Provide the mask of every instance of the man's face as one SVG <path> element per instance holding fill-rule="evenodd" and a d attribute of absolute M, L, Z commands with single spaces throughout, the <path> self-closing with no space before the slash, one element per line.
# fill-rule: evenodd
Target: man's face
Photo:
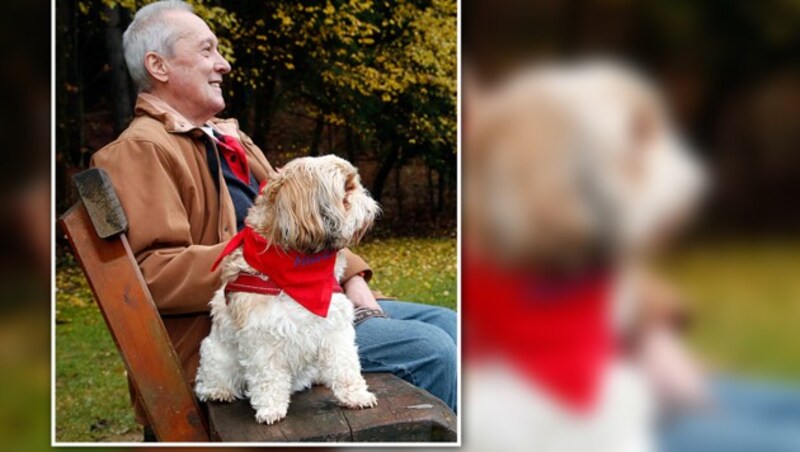
<path fill-rule="evenodd" d="M 179 111 L 198 125 L 224 109 L 225 105 L 221 85 L 223 75 L 231 71 L 229 63 L 219 54 L 217 46 L 219 41 L 203 20 L 191 13 L 181 11 L 172 13 L 171 19 L 181 31 L 180 37 L 174 44 L 171 58 L 165 58 L 169 71 L 169 76 L 166 87 Z"/>

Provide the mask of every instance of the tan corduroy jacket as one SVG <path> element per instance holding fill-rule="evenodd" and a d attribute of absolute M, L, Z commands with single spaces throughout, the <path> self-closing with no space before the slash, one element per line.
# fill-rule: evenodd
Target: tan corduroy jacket
<path fill-rule="evenodd" d="M 219 285 L 219 270 L 210 272 L 213 262 L 236 231 L 235 211 L 220 169 L 217 175 L 210 174 L 202 131 L 157 97 L 142 92 L 137 99 L 134 120 L 119 138 L 94 154 L 91 164 L 108 172 L 129 222 L 128 236 L 131 247 L 189 380 L 193 383 L 199 361 L 199 347 L 202 340 L 210 331 L 209 302 Z M 238 123 L 232 119 L 215 119 L 210 120 L 222 133 L 239 138 L 247 154 L 249 167 L 260 184 L 274 171 L 261 151 L 250 138 L 238 130 Z M 349 252 L 345 279 L 364 271 L 366 280 L 371 277 L 371 270 L 363 259 Z M 144 425 L 147 421 L 132 390 L 138 421 Z"/>

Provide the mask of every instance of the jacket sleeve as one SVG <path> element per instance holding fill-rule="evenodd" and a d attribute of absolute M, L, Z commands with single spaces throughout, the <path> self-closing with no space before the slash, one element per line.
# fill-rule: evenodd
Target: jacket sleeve
<path fill-rule="evenodd" d="M 372 270 L 365 260 L 348 249 L 345 250 L 346 266 L 345 271 L 341 282 L 347 281 L 349 279 L 353 276 L 364 271 L 364 278 L 368 283 L 372 276 Z"/>
<path fill-rule="evenodd" d="M 95 154 L 90 165 L 107 170 L 128 219 L 129 228 L 128 237 L 133 252 L 159 311 L 163 314 L 180 314 L 209 311 L 208 304 L 220 283 L 219 268 L 214 272 L 209 271 L 213 263 L 226 244 L 198 244 L 193 241 L 184 197 L 188 196 L 178 183 L 188 177 L 172 164 L 166 152 L 157 145 L 147 141 L 123 140 L 112 144 Z"/>

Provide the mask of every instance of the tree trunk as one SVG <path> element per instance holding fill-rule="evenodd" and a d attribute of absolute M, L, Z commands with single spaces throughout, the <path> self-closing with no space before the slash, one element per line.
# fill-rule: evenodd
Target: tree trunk
<path fill-rule="evenodd" d="M 114 134 L 118 135 L 126 128 L 132 117 L 132 111 L 130 87 L 122 45 L 122 36 L 120 7 L 105 7 L 105 12 L 108 18 L 106 29 L 106 46 L 111 73 L 111 98 L 113 118 Z"/>
<path fill-rule="evenodd" d="M 445 183 L 445 178 L 441 171 L 437 171 L 438 179 L 438 197 L 436 205 L 436 211 L 437 215 L 443 213 L 446 186 Z"/>
<path fill-rule="evenodd" d="M 393 144 L 387 155 L 383 159 L 381 162 L 374 180 L 371 192 L 372 195 L 375 200 L 380 203 L 382 199 L 384 188 L 389 175 L 399 159 L 401 148 L 399 145 Z"/>
<path fill-rule="evenodd" d="M 427 187 L 428 209 L 427 209 L 429 217 L 432 219 L 435 217 L 435 210 L 436 210 L 434 202 L 433 175 L 433 170 L 430 165 L 427 165 Z"/>
<path fill-rule="evenodd" d="M 83 118 L 82 82 L 80 69 L 81 57 L 79 53 L 77 19 L 77 0 L 67 0 L 59 3 L 57 10 L 56 42 L 57 64 L 62 69 L 56 72 L 57 80 L 57 96 L 56 151 L 56 191 L 60 194 L 57 208 L 59 212 L 63 211 L 77 199 L 70 177 L 72 169 L 81 167 L 84 138 L 82 130 Z"/>
<path fill-rule="evenodd" d="M 260 146 L 265 153 L 269 142 L 269 134 L 272 122 L 272 117 L 274 108 L 276 83 L 274 79 L 269 79 L 263 88 L 254 91 L 255 113 L 255 122 L 258 130 L 251 131 L 252 137 L 257 137 L 256 144 Z"/>
<path fill-rule="evenodd" d="M 345 126 L 345 150 L 348 159 L 354 166 L 358 166 L 357 164 L 359 153 L 357 149 L 357 138 L 351 126 Z"/>
<path fill-rule="evenodd" d="M 395 194 L 397 205 L 397 214 L 398 218 L 403 218 L 403 199 L 401 178 L 402 172 L 402 165 L 398 165 L 395 170 Z"/>
<path fill-rule="evenodd" d="M 320 113 L 316 120 L 315 127 L 312 136 L 312 140 L 310 145 L 309 154 L 311 156 L 319 156 L 320 154 L 319 149 L 325 124 L 324 119 L 324 114 Z"/>

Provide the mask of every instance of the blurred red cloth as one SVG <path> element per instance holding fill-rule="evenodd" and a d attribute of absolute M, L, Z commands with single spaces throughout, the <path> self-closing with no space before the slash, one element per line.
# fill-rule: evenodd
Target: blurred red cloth
<path fill-rule="evenodd" d="M 554 398 L 579 411 L 590 410 L 594 405 L 605 366 L 614 351 L 614 343 L 610 320 L 610 306 L 611 278 L 607 271 L 599 270 L 587 271 L 577 274 L 546 277 L 527 271 L 507 271 L 464 258 L 465 267 L 462 274 L 465 321 L 465 357 L 468 364 L 478 362 L 483 358 L 491 356 L 504 358 L 516 369 L 530 378 Z"/>

